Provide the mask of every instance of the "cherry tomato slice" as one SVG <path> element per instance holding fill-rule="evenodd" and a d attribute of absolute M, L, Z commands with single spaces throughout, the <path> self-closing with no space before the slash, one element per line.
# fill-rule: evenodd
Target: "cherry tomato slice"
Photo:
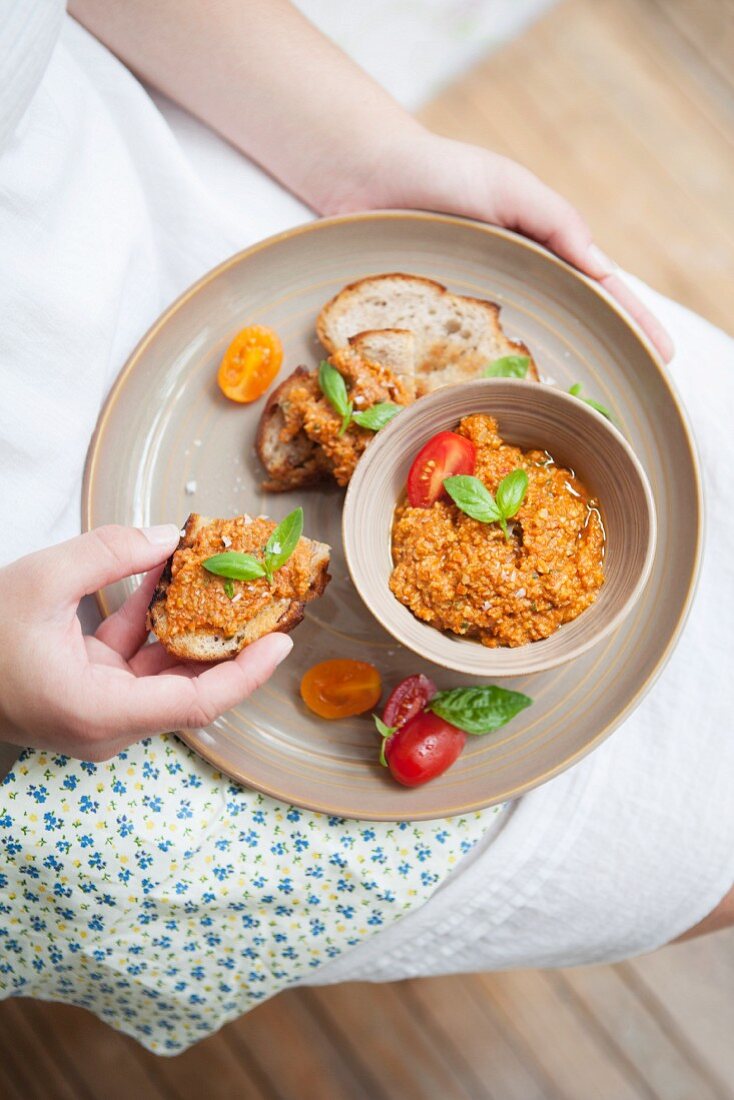
<path fill-rule="evenodd" d="M 476 466 L 476 453 L 472 441 L 451 431 L 443 431 L 431 438 L 418 453 L 410 469 L 407 484 L 407 491 L 410 504 L 415 507 L 429 507 L 442 496 L 447 496 L 443 487 L 443 482 L 446 477 L 460 474 L 469 475 L 473 474 Z"/>
<path fill-rule="evenodd" d="M 315 714 L 327 719 L 341 718 L 360 714 L 373 709 L 379 701 L 382 690 L 380 675 L 377 669 L 370 663 L 347 659 L 334 659 L 319 663 L 308 670 L 301 679 L 300 692 L 305 703 Z"/>
<path fill-rule="evenodd" d="M 263 326 L 253 325 L 245 328 L 236 335 L 225 353 L 218 371 L 217 380 L 220 388 L 226 397 L 238 403 L 250 402 L 261 396 L 268 388 L 277 375 L 283 360 L 283 349 L 279 338 L 273 330 Z"/>
<path fill-rule="evenodd" d="M 383 720 L 386 725 L 395 728 L 400 728 L 421 711 L 425 705 L 437 692 L 436 686 L 429 678 L 422 674 L 416 674 L 405 679 L 394 688 L 387 700 L 383 713 Z"/>
<path fill-rule="evenodd" d="M 411 719 L 386 741 L 385 755 L 390 772 L 397 781 L 406 786 L 417 786 L 429 781 L 446 771 L 457 759 L 466 741 L 466 733 L 431 712 L 423 711 Z"/>

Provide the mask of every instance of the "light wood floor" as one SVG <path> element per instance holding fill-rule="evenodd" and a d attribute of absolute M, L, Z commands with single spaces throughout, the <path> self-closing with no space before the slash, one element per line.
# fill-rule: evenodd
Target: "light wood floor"
<path fill-rule="evenodd" d="M 523 972 L 291 992 L 280 995 L 176 1060 L 157 1059 L 77 1009 L 20 1001 L 0 1004 L 0 1097 L 15 1100 L 66 1098 L 70 1100 L 219 1100 L 460 1100 L 723 1100 L 734 1093 L 734 931 L 671 948 L 632 963 L 562 972 Z M 565 0 L 523 36 L 487 60 L 423 112 L 427 121 L 448 134 L 488 144 L 526 163 L 583 208 L 601 246 L 625 266 L 721 325 L 732 329 L 734 230 L 734 2 L 726 0 Z"/>

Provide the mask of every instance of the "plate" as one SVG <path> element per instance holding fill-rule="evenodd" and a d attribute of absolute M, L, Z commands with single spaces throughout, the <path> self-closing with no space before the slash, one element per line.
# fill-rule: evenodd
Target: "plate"
<path fill-rule="evenodd" d="M 540 247 L 514 234 L 460 218 L 420 212 L 391 211 L 326 219 L 283 233 L 238 254 L 202 278 L 164 313 L 133 352 L 109 395 L 90 446 L 83 493 L 83 528 L 111 522 L 136 525 L 183 521 L 191 510 L 215 516 L 265 513 L 278 520 L 299 503 L 306 509 L 305 533 L 332 544 L 332 582 L 294 633 L 295 651 L 257 694 L 207 728 L 180 732 L 185 741 L 220 770 L 283 801 L 330 814 L 376 820 L 417 820 L 456 815 L 513 798 L 558 774 L 598 745 L 639 703 L 672 652 L 693 596 L 701 550 L 702 502 L 699 466 L 686 418 L 663 367 L 650 346 L 601 289 Z M 316 366 L 323 354 L 313 328 L 319 308 L 344 285 L 366 275 L 400 270 L 435 278 L 456 292 L 498 301 L 506 333 L 531 347 L 545 381 L 564 388 L 581 381 L 584 391 L 612 409 L 651 481 L 657 511 L 659 548 L 650 579 L 636 609 L 613 636 L 568 666 L 507 682 L 534 698 L 534 705 L 494 735 L 471 739 L 458 762 L 443 776 L 419 789 L 400 788 L 377 762 L 378 739 L 369 716 L 331 722 L 314 717 L 301 702 L 297 686 L 305 669 L 335 655 L 371 661 L 380 669 L 387 690 L 406 675 L 424 670 L 443 688 L 478 681 L 437 667 L 404 649 L 376 623 L 350 583 L 341 548 L 340 517 L 343 492 L 333 487 L 288 494 L 265 494 L 252 444 L 263 402 L 241 407 L 222 398 L 216 383 L 217 364 L 235 332 L 250 322 L 273 326 L 285 344 L 285 373 L 301 363 Z M 103 615 L 115 610 L 136 585 L 131 579 L 106 588 L 98 597 Z"/>

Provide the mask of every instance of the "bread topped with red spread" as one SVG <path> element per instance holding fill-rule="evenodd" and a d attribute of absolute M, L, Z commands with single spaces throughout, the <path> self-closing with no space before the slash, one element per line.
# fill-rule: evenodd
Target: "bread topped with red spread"
<path fill-rule="evenodd" d="M 302 620 L 305 604 L 322 595 L 329 581 L 330 546 L 301 536 L 287 561 L 273 573 L 272 580 L 262 577 L 252 580 L 230 580 L 207 571 L 202 563 L 209 558 L 230 551 L 256 556 L 260 553 L 275 529 L 275 522 L 263 516 L 254 518 L 245 515 L 229 519 L 211 519 L 194 513 L 188 517 L 178 546 L 167 562 L 148 608 L 147 625 L 167 650 L 180 659 L 196 661 L 216 661 L 233 657 L 245 647 L 266 634 L 277 631 L 288 632 Z"/>
<path fill-rule="evenodd" d="M 479 377 L 490 362 L 506 356 L 528 356 L 527 378 L 538 380 L 537 368 L 526 346 L 505 336 L 500 320 L 500 308 L 496 303 L 452 294 L 438 282 L 419 276 L 396 273 L 367 277 L 344 288 L 320 312 L 315 329 L 329 356 L 329 362 L 342 373 L 355 408 L 386 401 L 406 405 L 437 388 Z M 353 423 L 341 432 L 342 421 L 320 390 L 317 371 L 299 366 L 270 396 L 261 417 L 255 447 L 268 476 L 263 488 L 276 492 L 308 486 L 330 478 L 346 486 L 360 456 L 374 434 Z"/>

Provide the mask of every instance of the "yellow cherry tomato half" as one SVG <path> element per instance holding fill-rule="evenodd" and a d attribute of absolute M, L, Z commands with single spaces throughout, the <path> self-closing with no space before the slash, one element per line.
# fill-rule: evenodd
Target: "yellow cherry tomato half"
<path fill-rule="evenodd" d="M 322 662 L 309 669 L 302 678 L 300 687 L 301 695 L 306 705 L 319 716 L 328 719 L 342 718 L 361 714 L 374 708 L 379 701 L 382 689 L 380 675 L 377 669 L 369 663 L 348 659 L 334 659 Z"/>
<path fill-rule="evenodd" d="M 235 402 L 248 403 L 261 396 L 268 388 L 277 375 L 283 360 L 283 349 L 279 338 L 273 330 L 263 326 L 251 325 L 240 331 L 230 344 L 222 360 L 217 377 L 218 384 L 224 395 Z"/>

